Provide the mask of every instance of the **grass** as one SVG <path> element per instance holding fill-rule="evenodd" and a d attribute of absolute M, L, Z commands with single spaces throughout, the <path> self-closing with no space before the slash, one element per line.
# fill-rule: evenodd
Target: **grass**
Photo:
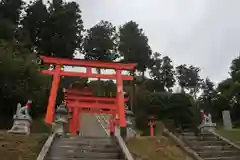
<path fill-rule="evenodd" d="M 174 142 L 163 136 L 159 136 L 157 137 L 138 137 L 130 139 L 127 143 L 128 148 L 129 148 L 132 153 L 137 155 L 143 157 L 147 158 L 151 160 L 190 160 L 190 158 L 186 156 L 186 155 Z"/>
<path fill-rule="evenodd" d="M 21 135 L 17 135 L 9 134 L 5 131 L 0 131 L 0 150 L 1 160 L 36 160 L 37 157 L 41 149 L 47 138 L 47 136 L 46 134 L 42 134 L 36 133 L 37 134 L 32 134 L 29 136 Z"/>
<path fill-rule="evenodd" d="M 51 131 L 51 126 L 46 124 L 47 123 L 45 123 L 43 118 L 41 118 L 39 119 L 33 120 L 31 126 L 31 133 L 50 133 Z"/>
<path fill-rule="evenodd" d="M 218 133 L 224 137 L 236 143 L 240 144 L 240 129 L 225 130 L 223 129 L 218 129 L 216 130 L 217 132 Z"/>
<path fill-rule="evenodd" d="M 48 136 L 48 134 L 51 130 L 51 127 L 45 124 L 43 120 L 44 119 L 37 119 L 33 121 L 31 125 L 31 132 L 29 136 L 12 134 L 7 133 L 7 129 L 6 128 L 10 129 L 11 128 L 8 126 L 12 126 L 12 122 L 8 124 L 5 128 L 5 129 L 0 130 L 0 155 L 1 155 L 0 159 L 3 160 L 36 160 L 37 157 L 40 152 L 40 151 Z"/>
<path fill-rule="evenodd" d="M 158 121 L 157 123 L 156 121 L 156 126 L 155 131 L 156 129 L 156 135 L 155 137 L 143 136 L 137 137 L 130 139 L 127 141 L 127 145 L 129 149 L 133 154 L 133 155 L 137 155 L 143 158 L 145 158 L 149 160 L 192 160 L 191 158 L 187 156 L 185 152 L 173 141 L 167 137 L 163 136 L 163 129 L 165 128 L 164 124 L 160 121 Z"/>

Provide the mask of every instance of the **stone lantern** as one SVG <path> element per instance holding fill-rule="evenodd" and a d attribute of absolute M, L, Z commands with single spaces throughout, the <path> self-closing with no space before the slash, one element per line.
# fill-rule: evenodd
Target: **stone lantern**
<path fill-rule="evenodd" d="M 61 105 L 60 103 L 59 107 L 58 105 L 56 110 L 55 113 L 55 117 L 53 127 L 53 132 L 56 133 L 56 134 L 61 136 L 65 134 L 65 130 L 64 127 L 68 122 L 68 110 L 63 102 Z"/>

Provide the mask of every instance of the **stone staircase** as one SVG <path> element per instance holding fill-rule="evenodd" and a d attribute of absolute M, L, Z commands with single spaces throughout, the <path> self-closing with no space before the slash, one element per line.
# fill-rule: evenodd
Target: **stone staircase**
<path fill-rule="evenodd" d="M 45 160 L 124 160 L 124 157 L 121 151 L 121 149 L 115 137 L 87 137 L 75 136 L 72 136 L 68 137 L 56 137 L 48 153 L 44 159 Z"/>
<path fill-rule="evenodd" d="M 194 151 L 203 159 L 206 160 L 240 160 L 240 150 L 231 145 L 209 132 L 207 133 L 200 133 L 197 135 L 193 132 L 189 131 L 185 131 L 178 134 L 178 136 L 179 138 Z"/>

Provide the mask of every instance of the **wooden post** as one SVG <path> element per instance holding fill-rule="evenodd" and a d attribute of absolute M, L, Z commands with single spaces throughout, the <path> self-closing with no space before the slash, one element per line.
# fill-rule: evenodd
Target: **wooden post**
<path fill-rule="evenodd" d="M 151 120 L 149 124 L 150 128 L 150 136 L 154 136 L 154 129 L 153 122 Z"/>
<path fill-rule="evenodd" d="M 81 108 L 78 112 L 79 115 L 77 116 L 79 117 L 78 124 L 78 130 L 80 133 L 81 127 L 81 123 L 82 117 L 82 113 Z"/>
<path fill-rule="evenodd" d="M 154 133 L 155 121 L 155 117 L 153 116 L 152 115 L 149 119 L 149 124 L 150 132 L 150 136 L 154 136 L 155 134 Z"/>
<path fill-rule="evenodd" d="M 202 122 L 205 121 L 205 114 L 203 108 L 201 111 Z"/>
<path fill-rule="evenodd" d="M 74 125 L 73 129 L 73 133 L 71 134 L 76 135 L 77 133 L 79 124 L 78 119 L 79 121 L 79 112 L 77 108 L 73 108 L 73 125 L 74 123 L 73 127 Z"/>
<path fill-rule="evenodd" d="M 53 122 L 55 109 L 56 100 L 59 84 L 60 80 L 60 76 L 61 66 L 56 64 L 54 72 L 55 70 L 55 72 L 53 76 L 52 85 L 49 98 L 48 103 L 47 111 L 46 115 L 45 120 L 46 123 L 51 124 Z"/>
<path fill-rule="evenodd" d="M 73 112 L 73 108 L 68 109 L 70 110 L 71 114 L 71 118 L 69 122 L 69 132 L 72 134 L 74 131 L 74 125 Z"/>
<path fill-rule="evenodd" d="M 92 68 L 90 67 L 86 67 L 86 73 L 90 75 L 91 73 L 92 75 Z"/>
<path fill-rule="evenodd" d="M 115 127 L 114 122 L 112 114 L 110 117 L 109 115 L 109 126 L 110 132 L 110 136 L 115 136 Z"/>
<path fill-rule="evenodd" d="M 121 75 L 121 70 L 117 69 L 116 72 L 116 77 L 117 93 L 117 107 L 119 119 L 120 131 L 121 136 L 124 138 L 125 138 L 127 133 L 126 132 L 126 126 L 125 109 L 124 102 L 123 85 L 123 81 Z"/>

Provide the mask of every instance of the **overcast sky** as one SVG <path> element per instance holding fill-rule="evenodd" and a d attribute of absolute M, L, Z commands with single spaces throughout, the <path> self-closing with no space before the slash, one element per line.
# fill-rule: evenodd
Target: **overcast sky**
<path fill-rule="evenodd" d="M 175 65 L 184 64 L 191 64 L 198 66 L 202 69 L 201 75 L 204 77 L 209 76 L 212 80 L 216 82 L 220 81 L 228 76 L 228 69 L 232 59 L 239 55 L 240 47 L 240 0 L 76 0 L 80 5 L 83 15 L 84 24 L 87 29 L 102 20 L 106 20 L 110 21 L 117 26 L 121 25 L 128 21 L 132 20 L 136 21 L 145 32 L 149 39 L 149 43 L 153 51 L 156 51 L 171 57 Z"/>

